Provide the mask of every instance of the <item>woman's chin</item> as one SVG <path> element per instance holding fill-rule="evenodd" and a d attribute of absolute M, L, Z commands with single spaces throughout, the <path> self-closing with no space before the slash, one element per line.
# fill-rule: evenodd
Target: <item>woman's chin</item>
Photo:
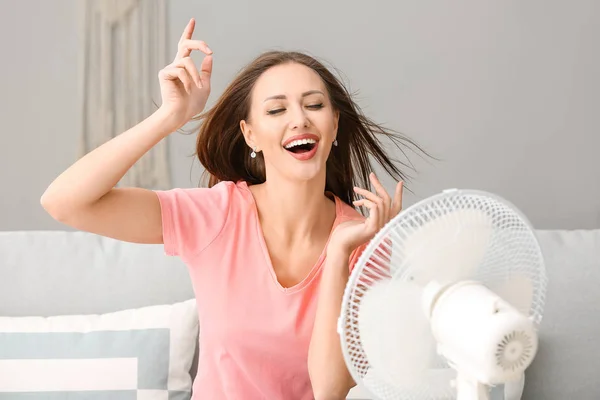
<path fill-rule="evenodd" d="M 313 181 L 317 182 L 324 183 L 326 174 L 326 158 L 324 158 L 322 154 L 317 154 L 309 160 L 303 161 L 299 161 L 288 156 L 266 163 L 267 171 L 267 177 L 269 178 L 276 174 L 284 181 L 299 183 L 305 183 Z"/>
<path fill-rule="evenodd" d="M 305 183 L 314 181 L 319 182 L 321 181 L 321 177 L 325 178 L 325 166 L 315 163 L 307 163 L 300 166 L 295 166 L 289 169 L 286 174 L 286 178 L 290 181 L 301 183 Z"/>

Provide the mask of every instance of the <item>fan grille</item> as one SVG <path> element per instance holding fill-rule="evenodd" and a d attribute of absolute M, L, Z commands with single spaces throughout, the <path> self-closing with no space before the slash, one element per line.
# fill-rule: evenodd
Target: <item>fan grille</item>
<path fill-rule="evenodd" d="M 370 366 L 363 348 L 359 327 L 359 319 L 362 297 L 374 283 L 392 280 L 410 280 L 410 261 L 403 251 L 403 244 L 410 235 L 427 223 L 458 210 L 477 210 L 488 216 L 492 225 L 491 236 L 482 261 L 471 278 L 487 285 L 508 282 L 515 275 L 528 277 L 533 286 L 533 297 L 529 308 L 521 311 L 530 317 L 537 326 L 541 321 L 547 281 L 542 254 L 531 225 L 518 209 L 502 198 L 485 192 L 466 190 L 455 190 L 445 192 L 417 203 L 400 214 L 378 233 L 362 255 L 351 276 L 345 292 L 340 323 L 344 355 L 354 378 L 361 381 L 371 393 L 381 399 L 456 399 L 456 391 L 450 386 L 433 390 L 425 385 L 402 388 L 390 384 L 389 380 L 380 379 L 381 370 L 374 374 L 368 374 Z M 433 369 L 451 371 L 446 361 L 438 356 L 429 367 Z"/>

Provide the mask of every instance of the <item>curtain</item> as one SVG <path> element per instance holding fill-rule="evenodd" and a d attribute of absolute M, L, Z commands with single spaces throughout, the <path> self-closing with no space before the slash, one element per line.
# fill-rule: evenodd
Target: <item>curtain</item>
<path fill-rule="evenodd" d="M 82 35 L 81 39 L 80 60 L 82 123 L 80 157 L 138 123 L 155 111 L 160 103 L 160 92 L 157 75 L 160 69 L 168 64 L 166 0 L 84 0 L 80 3 Z M 136 163 L 117 186 L 131 186 L 152 189 L 170 189 L 170 175 L 166 140 L 162 140 Z"/>

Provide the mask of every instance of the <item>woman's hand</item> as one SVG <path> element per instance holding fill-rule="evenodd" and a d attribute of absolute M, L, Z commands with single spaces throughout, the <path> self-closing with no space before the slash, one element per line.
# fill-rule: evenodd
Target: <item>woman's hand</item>
<path fill-rule="evenodd" d="M 202 41 L 192 39 L 196 21 L 192 18 L 184 30 L 178 45 L 178 50 L 174 61 L 158 73 L 162 100 L 161 109 L 174 119 L 178 125 L 177 129 L 185 124 L 193 117 L 202 112 L 206 104 L 210 91 L 210 80 L 212 69 L 212 50 Z M 190 56 L 192 50 L 199 50 L 206 54 L 199 72 Z"/>
<path fill-rule="evenodd" d="M 369 216 L 363 221 L 349 221 L 339 225 L 333 233 L 328 248 L 328 253 L 334 251 L 348 255 L 355 249 L 361 245 L 371 240 L 380 229 L 400 212 L 402 208 L 402 196 L 403 182 L 399 182 L 396 187 L 393 200 L 388 194 L 383 186 L 377 178 L 374 173 L 370 173 L 370 178 L 376 193 L 360 188 L 354 188 L 355 192 L 363 196 L 364 198 L 354 201 L 354 206 L 366 206 L 369 210 Z"/>

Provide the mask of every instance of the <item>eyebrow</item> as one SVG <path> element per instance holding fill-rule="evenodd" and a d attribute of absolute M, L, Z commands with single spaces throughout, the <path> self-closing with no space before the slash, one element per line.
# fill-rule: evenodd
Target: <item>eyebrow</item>
<path fill-rule="evenodd" d="M 324 93 L 322 91 L 318 90 L 312 90 L 302 93 L 302 97 L 305 97 L 314 94 L 320 94 L 324 95 Z M 286 99 L 286 96 L 284 95 L 274 95 L 276 96 L 271 96 L 266 98 L 264 101 L 265 102 L 269 100 L 276 99 Z"/>

